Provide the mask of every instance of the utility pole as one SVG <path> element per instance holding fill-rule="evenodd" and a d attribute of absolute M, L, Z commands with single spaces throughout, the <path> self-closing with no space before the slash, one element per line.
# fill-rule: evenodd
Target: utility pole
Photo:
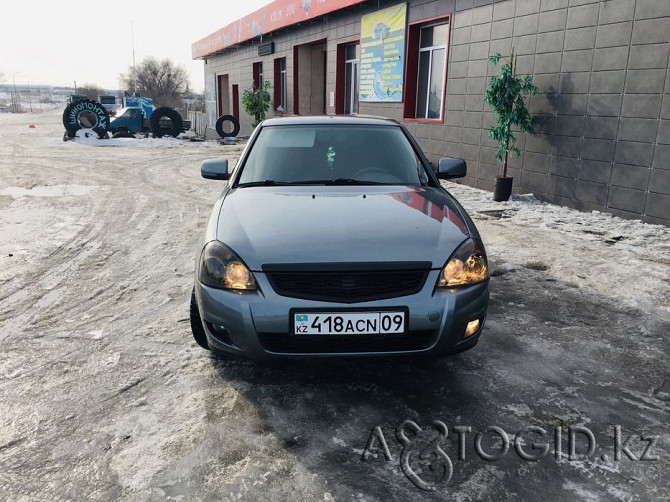
<path fill-rule="evenodd" d="M 31 92 L 30 81 L 28 81 L 28 95 L 30 111 L 31 113 L 33 112 L 32 107 Z"/>
<path fill-rule="evenodd" d="M 133 85 L 133 96 L 135 96 L 137 91 L 137 81 L 136 64 L 135 59 L 134 36 L 134 25 L 132 20 L 131 22 L 131 35 L 132 55 L 134 80 Z"/>
<path fill-rule="evenodd" d="M 17 92 L 15 79 L 15 75 L 21 72 L 16 72 L 12 74 L 13 84 L 14 95 L 13 104 L 13 112 L 15 113 L 19 113 L 20 105 L 20 98 Z"/>

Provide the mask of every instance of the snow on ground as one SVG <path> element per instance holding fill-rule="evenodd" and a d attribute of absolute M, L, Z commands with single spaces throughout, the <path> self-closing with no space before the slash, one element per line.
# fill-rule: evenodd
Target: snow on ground
<path fill-rule="evenodd" d="M 223 183 L 201 179 L 199 168 L 204 159 L 226 155 L 233 164 L 244 147 L 171 139 L 63 140 L 61 114 L 0 115 L 0 381 L 0 491 L 6 500 L 419 500 L 613 500 L 660 500 L 668 491 L 670 368 L 667 355 L 669 268 L 668 229 L 596 213 L 582 213 L 517 195 L 508 203 L 493 203 L 491 193 L 452 183 L 446 184 L 473 216 L 486 245 L 492 267 L 491 300 L 481 342 L 475 349 L 440 361 L 390 359 L 294 361 L 286 364 L 263 364 L 217 358 L 194 345 L 189 326 L 188 305 L 193 283 L 194 249 Z M 538 425 L 550 431 L 559 426 L 584 425 L 595 433 L 600 448 L 586 461 L 555 460 L 552 454 L 538 462 L 522 462 L 513 449 L 494 465 L 475 455 L 474 435 L 494 424 L 510 434 Z M 455 465 L 453 480 L 433 494 L 421 493 L 402 473 L 399 460 L 403 446 L 395 439 L 394 428 L 409 418 L 425 428 L 425 441 L 432 441 L 431 420 L 473 427 L 466 439 L 467 459 L 458 459 L 455 433 L 444 447 Z M 658 436 L 658 462 L 612 461 L 612 426 L 620 423 L 625 437 Z M 360 459 L 373 426 L 381 426 L 394 459 L 387 462 L 381 454 L 364 463 Z M 631 447 L 639 457 L 645 443 L 636 439 Z M 420 443 L 411 451 L 414 460 L 420 451 Z"/>
<path fill-rule="evenodd" d="M 76 132 L 76 138 L 66 142 L 69 145 L 83 145 L 99 147 L 124 147 L 147 148 L 164 148 L 179 147 L 185 145 L 185 139 L 195 138 L 195 134 L 191 131 L 184 133 L 177 138 L 166 136 L 160 138 L 146 137 L 139 135 L 134 138 L 114 138 L 110 137 L 104 138 L 99 138 L 97 134 L 91 129 L 81 129 Z"/>
<path fill-rule="evenodd" d="M 638 220 L 628 220 L 596 211 L 587 213 L 541 201 L 530 195 L 513 195 L 509 202 L 494 202 L 490 192 L 454 183 L 444 182 L 445 186 L 459 201 L 474 219 L 481 233 L 494 269 L 524 266 L 533 269 L 545 270 L 551 276 L 627 304 L 648 310 L 666 320 L 670 320 L 670 229 L 664 226 L 648 224 Z"/>

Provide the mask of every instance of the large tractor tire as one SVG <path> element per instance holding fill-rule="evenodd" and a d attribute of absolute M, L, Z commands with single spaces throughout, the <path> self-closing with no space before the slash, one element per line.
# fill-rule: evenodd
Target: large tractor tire
<path fill-rule="evenodd" d="M 109 114 L 106 108 L 96 101 L 88 99 L 80 99 L 68 105 L 65 109 L 63 115 L 63 124 L 69 137 L 75 137 L 77 131 L 83 128 L 87 129 L 91 129 L 97 134 L 100 139 L 106 138 L 110 125 L 109 118 Z"/>
<path fill-rule="evenodd" d="M 216 131 L 221 138 L 230 137 L 236 137 L 240 130 L 240 124 L 237 118 L 232 115 L 221 115 L 216 122 L 215 127 Z M 224 122 L 230 122 L 232 125 L 232 131 L 228 132 L 224 131 L 223 126 Z"/>
<path fill-rule="evenodd" d="M 183 127 L 183 120 L 180 114 L 175 109 L 168 107 L 159 107 L 151 113 L 149 121 L 151 130 L 155 138 L 159 138 L 165 136 L 171 136 L 176 138 L 182 131 Z M 169 121 L 169 127 L 167 124 Z"/>

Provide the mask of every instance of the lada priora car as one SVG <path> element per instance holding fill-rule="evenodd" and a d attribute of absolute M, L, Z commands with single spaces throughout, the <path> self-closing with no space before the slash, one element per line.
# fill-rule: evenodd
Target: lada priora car
<path fill-rule="evenodd" d="M 191 326 L 196 343 L 218 353 L 245 355 L 255 359 L 285 357 L 411 355 L 441 356 L 469 349 L 478 343 L 487 312 L 489 273 L 485 250 L 477 230 L 463 208 L 441 185 L 439 179 L 464 177 L 467 165 L 462 159 L 441 158 L 435 171 L 407 130 L 396 121 L 378 118 L 321 116 L 269 119 L 256 127 L 231 175 L 226 158 L 212 159 L 202 163 L 202 177 L 228 181 L 213 209 L 196 257 L 195 284 L 191 300 Z"/>

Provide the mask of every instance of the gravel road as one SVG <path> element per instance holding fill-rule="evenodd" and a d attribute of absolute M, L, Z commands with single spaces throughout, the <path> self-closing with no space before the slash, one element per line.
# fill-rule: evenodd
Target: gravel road
<path fill-rule="evenodd" d="M 538 246 L 537 227 L 482 213 L 473 215 L 487 245 L 494 270 L 490 311 L 482 342 L 472 351 L 444 360 L 347 360 L 264 364 L 216 358 L 194 345 L 187 320 L 195 247 L 222 184 L 199 178 L 201 160 L 225 155 L 234 162 L 242 147 L 168 139 L 63 142 L 60 111 L 36 115 L 0 114 L 0 500 L 318 500 L 397 501 L 420 500 L 668 500 L 670 496 L 670 318 L 667 314 L 670 260 L 649 258 L 654 279 L 635 273 L 649 299 L 639 302 L 599 289 L 595 264 L 582 272 L 583 284 L 565 275 L 567 264 L 581 253 L 597 263 L 598 252 L 613 260 L 629 260 L 633 251 L 618 251 L 616 244 L 586 240 L 543 226 Z M 523 460 L 523 452 L 536 453 L 531 443 L 549 444 L 549 453 L 538 461 Z M 592 432 L 597 444 L 588 459 L 585 429 Z M 570 461 L 569 427 L 575 436 L 576 452 Z M 555 434 L 560 428 L 562 453 L 556 454 Z M 507 453 L 496 461 L 490 457 L 505 452 L 504 430 L 509 440 Z M 668 244 L 651 238 L 650 249 Z M 527 430 L 542 427 L 544 438 Z M 623 438 L 617 448 L 617 425 Z"/>

